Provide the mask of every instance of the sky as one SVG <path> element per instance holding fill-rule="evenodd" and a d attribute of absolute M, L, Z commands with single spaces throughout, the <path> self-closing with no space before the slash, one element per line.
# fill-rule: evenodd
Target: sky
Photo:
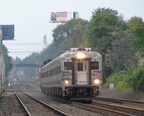
<path fill-rule="evenodd" d="M 128 20 L 132 17 L 136 16 L 140 17 L 144 20 L 144 0 L 0 0 L 0 25 L 7 25 L 11 24 L 15 25 L 15 36 L 14 40 L 7 40 L 3 41 L 3 43 L 7 48 L 9 52 L 9 55 L 14 58 L 18 57 L 22 59 L 23 59 L 28 56 L 33 52 L 40 52 L 46 47 L 43 41 L 44 41 L 44 35 L 48 36 L 47 37 L 47 44 L 50 45 L 53 39 L 52 36 L 52 30 L 54 30 L 59 24 L 54 23 L 50 23 L 50 18 L 51 12 L 72 12 L 76 11 L 79 13 L 79 17 L 86 20 L 90 20 L 92 15 L 92 12 L 98 8 L 103 8 L 103 7 L 112 9 L 118 11 L 119 15 L 122 15 L 124 18 L 124 20 Z"/>

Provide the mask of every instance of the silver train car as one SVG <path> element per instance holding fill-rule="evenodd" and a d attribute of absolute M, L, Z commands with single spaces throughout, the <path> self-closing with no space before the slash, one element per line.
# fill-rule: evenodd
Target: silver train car
<path fill-rule="evenodd" d="M 40 81 L 41 91 L 44 93 L 55 96 L 59 96 L 63 97 L 67 99 L 74 100 L 90 100 L 94 97 L 99 95 L 99 89 L 102 82 L 102 57 L 100 53 L 91 51 L 91 48 L 71 48 L 71 50 L 64 53 L 58 57 L 53 60 L 43 64 L 41 67 L 40 72 Z"/>
<path fill-rule="evenodd" d="M 4 92 L 5 88 L 5 65 L 2 53 L 0 51 L 0 95 Z"/>

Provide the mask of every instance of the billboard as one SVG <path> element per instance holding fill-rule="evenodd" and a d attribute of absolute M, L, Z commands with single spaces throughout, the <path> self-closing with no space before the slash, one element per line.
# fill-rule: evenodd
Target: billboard
<path fill-rule="evenodd" d="M 14 39 L 14 25 L 0 25 L 0 40 L 10 40 Z"/>
<path fill-rule="evenodd" d="M 73 18 L 79 18 L 78 12 L 51 12 L 51 21 L 49 22 L 54 23 L 64 23 Z"/>

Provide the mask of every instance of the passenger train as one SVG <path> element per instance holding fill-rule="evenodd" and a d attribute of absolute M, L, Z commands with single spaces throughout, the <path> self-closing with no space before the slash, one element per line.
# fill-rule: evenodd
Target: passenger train
<path fill-rule="evenodd" d="M 0 95 L 4 92 L 5 88 L 5 65 L 2 53 L 0 51 Z"/>
<path fill-rule="evenodd" d="M 91 51 L 91 48 L 72 48 L 68 51 L 62 54 L 53 60 L 51 61 L 45 62 L 41 65 L 40 72 L 40 81 L 41 91 L 44 93 L 55 96 L 60 96 L 67 99 L 74 100 L 87 100 L 91 101 L 92 98 L 99 95 L 99 89 L 102 82 L 102 57 L 100 53 Z"/>

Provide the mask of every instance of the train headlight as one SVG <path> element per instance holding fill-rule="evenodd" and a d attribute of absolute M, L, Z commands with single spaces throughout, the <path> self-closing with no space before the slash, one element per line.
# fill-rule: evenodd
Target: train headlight
<path fill-rule="evenodd" d="M 100 79 L 94 79 L 94 84 L 99 85 L 101 83 Z"/>
<path fill-rule="evenodd" d="M 86 57 L 86 55 L 82 53 L 79 53 L 75 56 L 79 59 L 81 59 Z"/>
<path fill-rule="evenodd" d="M 67 86 L 69 83 L 69 81 L 68 80 L 64 80 L 64 82 Z"/>

